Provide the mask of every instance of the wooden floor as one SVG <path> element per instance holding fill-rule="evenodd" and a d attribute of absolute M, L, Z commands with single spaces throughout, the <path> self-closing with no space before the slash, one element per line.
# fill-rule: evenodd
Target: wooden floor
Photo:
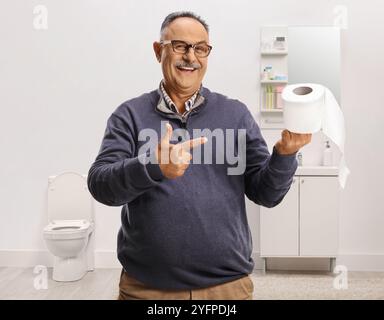
<path fill-rule="evenodd" d="M 92 272 L 88 272 L 80 281 L 72 282 L 57 282 L 52 280 L 52 269 L 48 268 L 48 289 L 44 289 L 36 290 L 34 282 L 37 274 L 34 274 L 32 268 L 0 268 L 0 300 L 9 299 L 44 299 L 63 299 L 67 300 L 74 299 L 98 299 L 103 300 L 116 299 L 118 295 L 118 285 L 121 269 L 98 269 Z"/>
<path fill-rule="evenodd" d="M 264 273 L 256 272 L 251 276 L 254 283 L 254 299 L 371 299 L 384 299 L 384 272 L 348 272 L 348 288 L 340 290 L 333 288 L 334 277 L 331 273 L 291 272 L 271 272 Z M 118 285 L 120 274 L 120 269 L 99 269 L 88 273 L 82 280 L 75 282 L 56 282 L 51 279 L 52 270 L 48 268 L 48 288 L 37 290 L 34 284 L 36 276 L 31 268 L 17 268 L 1 267 L 0 272 L 0 300 L 9 299 L 63 299 L 67 300 L 74 299 L 85 299 L 116 300 L 118 293 Z"/>

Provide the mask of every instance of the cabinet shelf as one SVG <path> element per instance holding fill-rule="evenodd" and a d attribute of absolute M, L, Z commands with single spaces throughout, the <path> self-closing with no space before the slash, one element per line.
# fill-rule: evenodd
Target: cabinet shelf
<path fill-rule="evenodd" d="M 288 51 L 286 50 L 270 50 L 268 51 L 261 51 L 261 55 L 287 55 L 288 53 Z"/>
<path fill-rule="evenodd" d="M 283 113 L 283 109 L 271 108 L 272 109 L 261 108 L 261 112 L 264 113 Z"/>
<path fill-rule="evenodd" d="M 260 80 L 261 84 L 287 84 L 288 82 L 288 80 L 261 80 L 261 82 Z"/>
<path fill-rule="evenodd" d="M 282 93 L 280 89 L 288 85 L 289 74 L 288 65 L 288 57 L 289 46 L 287 41 L 288 35 L 288 30 L 287 26 L 265 26 L 261 28 L 259 56 L 260 57 L 259 88 L 260 89 L 258 110 L 261 129 L 284 129 L 283 109 L 277 107 L 282 107 L 281 96 Z M 279 46 L 273 41 L 281 41 L 276 37 L 284 37 L 284 41 L 283 46 Z"/>

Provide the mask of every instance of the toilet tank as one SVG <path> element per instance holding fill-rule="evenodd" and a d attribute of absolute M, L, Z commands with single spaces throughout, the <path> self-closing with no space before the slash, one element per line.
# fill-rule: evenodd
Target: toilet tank
<path fill-rule="evenodd" d="M 87 187 L 87 176 L 74 172 L 65 172 L 55 176 L 50 176 L 48 180 L 47 208 L 49 221 L 58 220 L 87 220 L 91 222 L 94 220 L 93 203 L 93 199 Z"/>

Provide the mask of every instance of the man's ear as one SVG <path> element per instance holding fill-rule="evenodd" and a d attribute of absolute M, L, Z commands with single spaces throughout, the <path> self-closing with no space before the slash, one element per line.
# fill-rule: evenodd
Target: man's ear
<path fill-rule="evenodd" d="M 155 41 L 153 44 L 153 49 L 155 53 L 157 61 L 160 62 L 161 62 L 161 45 L 160 43 Z"/>

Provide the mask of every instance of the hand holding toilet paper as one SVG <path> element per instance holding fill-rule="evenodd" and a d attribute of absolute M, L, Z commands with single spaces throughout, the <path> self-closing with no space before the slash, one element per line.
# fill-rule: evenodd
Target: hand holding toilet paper
<path fill-rule="evenodd" d="M 277 150 L 278 153 L 282 155 L 288 155 L 296 153 L 298 150 L 311 141 L 312 134 L 308 134 L 294 133 L 289 131 L 285 129 L 285 130 L 282 131 L 282 138 L 277 142 L 275 146 Z"/>
<path fill-rule="evenodd" d="M 300 83 L 286 86 L 282 93 L 284 116 L 284 121 L 286 129 L 292 132 L 304 134 L 313 133 L 322 130 L 324 134 L 330 138 L 338 147 L 342 155 L 339 166 L 339 181 L 342 188 L 345 188 L 346 179 L 350 172 L 346 165 L 344 154 L 345 133 L 344 118 L 340 107 L 331 91 L 322 85 L 309 83 Z"/>

